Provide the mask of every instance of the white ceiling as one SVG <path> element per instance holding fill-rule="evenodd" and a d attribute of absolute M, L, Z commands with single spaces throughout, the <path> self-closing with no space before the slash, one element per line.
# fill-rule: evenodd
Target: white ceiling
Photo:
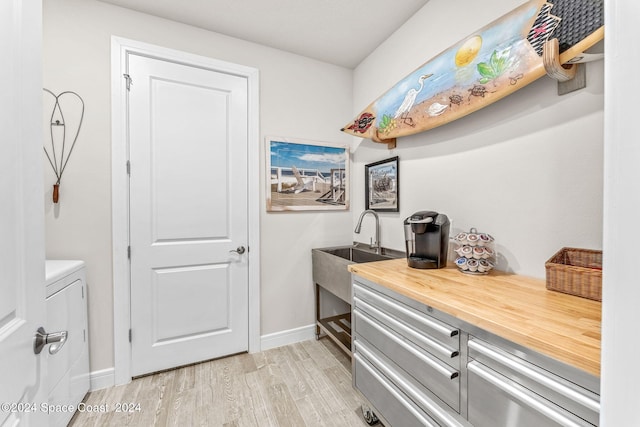
<path fill-rule="evenodd" d="M 104 2 L 194 26 L 349 68 L 355 68 L 360 62 L 425 4 L 427 0 L 198 0 L 99 0 Z"/>

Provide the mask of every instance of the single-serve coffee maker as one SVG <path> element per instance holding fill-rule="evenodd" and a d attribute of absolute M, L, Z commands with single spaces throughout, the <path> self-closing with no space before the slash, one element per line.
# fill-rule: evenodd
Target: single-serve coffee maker
<path fill-rule="evenodd" d="M 450 222 L 447 216 L 433 211 L 419 211 L 404 220 L 404 225 L 407 261 L 410 267 L 424 269 L 429 269 L 442 268 L 446 266 L 448 249 L 449 234 Z"/>

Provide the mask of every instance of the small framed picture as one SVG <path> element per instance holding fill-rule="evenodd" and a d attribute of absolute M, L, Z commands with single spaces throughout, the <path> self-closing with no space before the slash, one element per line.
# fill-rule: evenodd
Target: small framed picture
<path fill-rule="evenodd" d="M 267 211 L 286 211 L 349 210 L 349 151 L 347 146 L 330 143 L 279 137 L 266 137 L 266 170 L 267 174 L 266 205 Z"/>
<path fill-rule="evenodd" d="M 399 212 L 399 166 L 398 157 L 394 157 L 388 159 L 365 165 L 365 209 L 369 209 L 377 211 L 395 212 Z"/>

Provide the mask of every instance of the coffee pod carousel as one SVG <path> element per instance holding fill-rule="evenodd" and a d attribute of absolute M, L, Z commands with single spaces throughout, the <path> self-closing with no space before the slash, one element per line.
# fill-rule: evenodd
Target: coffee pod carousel
<path fill-rule="evenodd" d="M 486 275 L 495 266 L 496 254 L 494 247 L 494 239 L 491 235 L 484 233 L 479 233 L 475 228 L 471 228 L 469 232 L 462 232 L 458 234 L 453 238 L 453 242 L 458 246 L 455 250 L 458 256 L 454 262 L 460 271 L 467 274 Z"/>

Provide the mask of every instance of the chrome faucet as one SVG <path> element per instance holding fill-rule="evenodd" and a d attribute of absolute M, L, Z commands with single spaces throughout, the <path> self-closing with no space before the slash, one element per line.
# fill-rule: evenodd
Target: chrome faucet
<path fill-rule="evenodd" d="M 375 233 L 375 243 L 371 244 L 370 247 L 371 249 L 375 248 L 377 254 L 381 254 L 380 234 L 380 230 L 379 219 L 378 215 L 375 211 L 371 210 L 366 210 L 361 213 L 354 232 L 358 235 L 361 231 L 361 227 L 364 216 L 369 213 L 373 215 L 375 219 L 376 226 Z"/>

